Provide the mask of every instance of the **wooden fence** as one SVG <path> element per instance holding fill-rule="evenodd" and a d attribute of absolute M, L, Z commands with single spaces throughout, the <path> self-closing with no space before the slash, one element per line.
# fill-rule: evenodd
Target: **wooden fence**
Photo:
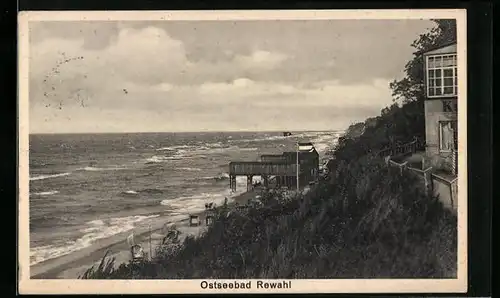
<path fill-rule="evenodd" d="M 393 158 L 396 157 L 400 157 L 415 153 L 420 150 L 424 149 L 426 145 L 417 138 L 415 138 L 414 141 L 400 145 L 387 147 L 378 152 L 377 155 L 382 158 L 389 156 Z"/>

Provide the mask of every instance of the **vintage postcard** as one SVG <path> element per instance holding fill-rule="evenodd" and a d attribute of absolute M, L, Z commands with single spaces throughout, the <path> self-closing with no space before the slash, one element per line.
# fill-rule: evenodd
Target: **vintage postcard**
<path fill-rule="evenodd" d="M 269 11 L 178 11 L 22 12 L 19 16 L 19 283 L 20 293 L 306 293 L 465 292 L 467 287 L 466 10 L 325 10 Z"/>

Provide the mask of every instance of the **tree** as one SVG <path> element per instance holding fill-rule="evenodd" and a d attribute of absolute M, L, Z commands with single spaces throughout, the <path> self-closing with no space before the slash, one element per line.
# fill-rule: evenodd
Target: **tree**
<path fill-rule="evenodd" d="M 405 77 L 399 81 L 395 80 L 389 84 L 393 92 L 394 101 L 404 103 L 415 101 L 420 101 L 424 99 L 424 90 L 423 61 L 420 55 L 421 52 L 439 46 L 443 45 L 456 40 L 456 20 L 452 19 L 441 19 L 437 20 L 431 20 L 438 25 L 422 35 L 411 44 L 417 50 L 413 53 L 415 57 L 405 65 Z"/>

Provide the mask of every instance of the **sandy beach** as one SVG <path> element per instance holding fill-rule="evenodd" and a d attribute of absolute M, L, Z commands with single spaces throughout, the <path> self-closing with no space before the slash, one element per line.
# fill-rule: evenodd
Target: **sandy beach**
<path fill-rule="evenodd" d="M 73 253 L 56 258 L 47 260 L 34 265 L 30 266 L 30 275 L 32 279 L 76 279 L 94 264 L 99 264 L 106 252 L 111 251 L 107 256 L 115 258 L 115 266 L 128 262 L 130 258 L 130 253 L 126 238 L 130 235 L 132 231 L 128 231 L 123 233 L 117 234 L 109 238 L 100 240 L 91 246 L 77 251 Z M 184 238 L 189 235 L 198 236 L 207 228 L 205 224 L 205 212 L 196 213 L 199 217 L 201 223 L 200 226 L 192 227 L 189 226 L 189 213 L 185 218 L 178 221 L 172 221 L 167 217 L 157 219 L 151 227 L 151 246 L 154 255 L 155 249 L 164 237 L 162 233 L 163 228 L 166 223 L 174 222 L 181 234 L 180 237 Z M 134 230 L 135 242 L 141 245 L 146 253 L 150 252 L 149 237 L 150 231 L 148 226 L 144 228 L 138 228 Z M 232 198 L 230 205 L 239 204 L 245 204 L 248 200 L 256 197 L 260 193 L 261 187 L 255 187 L 253 190 L 243 193 Z"/>

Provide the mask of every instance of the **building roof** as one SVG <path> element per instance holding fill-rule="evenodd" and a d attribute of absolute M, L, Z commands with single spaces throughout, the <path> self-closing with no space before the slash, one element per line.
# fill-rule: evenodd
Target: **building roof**
<path fill-rule="evenodd" d="M 418 51 L 416 53 L 417 56 L 420 56 L 433 51 L 450 46 L 458 43 L 456 42 L 458 41 L 454 40 L 449 42 L 437 45 L 434 46 L 430 48 L 424 50 Z"/>
<path fill-rule="evenodd" d="M 312 152 L 316 151 L 314 145 L 310 142 L 301 142 L 303 143 L 298 143 L 298 148 L 299 152 Z"/>

